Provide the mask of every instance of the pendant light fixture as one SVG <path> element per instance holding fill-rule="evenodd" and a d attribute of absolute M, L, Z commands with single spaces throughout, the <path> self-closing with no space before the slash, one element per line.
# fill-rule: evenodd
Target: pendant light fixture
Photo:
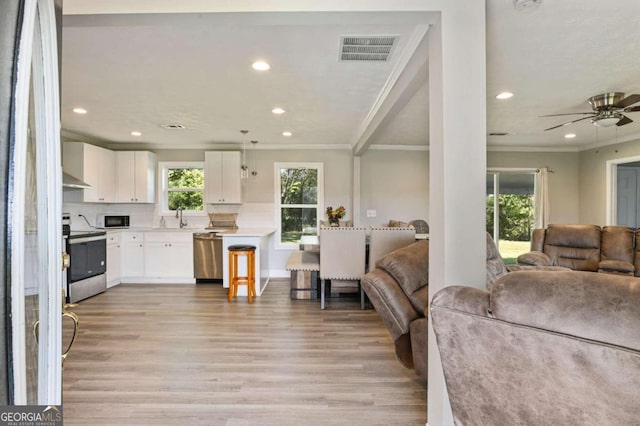
<path fill-rule="evenodd" d="M 256 177 L 258 173 L 257 174 L 256 165 L 256 146 L 258 142 L 257 140 L 252 140 L 251 143 L 253 146 L 253 150 L 252 148 L 253 154 L 253 170 L 251 171 L 251 175 L 254 177 Z"/>
<path fill-rule="evenodd" d="M 247 130 L 240 130 L 243 136 L 243 151 L 242 156 L 241 175 L 241 179 L 247 179 L 249 175 L 247 163 L 246 165 L 246 135 L 247 135 L 249 131 Z"/>

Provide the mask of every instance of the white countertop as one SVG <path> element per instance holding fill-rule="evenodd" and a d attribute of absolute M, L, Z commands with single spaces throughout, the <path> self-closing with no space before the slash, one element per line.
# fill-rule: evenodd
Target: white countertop
<path fill-rule="evenodd" d="M 250 237 L 261 237 L 270 235 L 275 232 L 275 228 L 241 228 L 234 230 L 222 230 L 199 228 L 164 228 L 142 227 L 132 227 L 128 228 L 116 228 L 106 229 L 107 232 L 162 232 L 167 233 L 167 232 L 190 233 L 202 233 L 215 232 L 225 236 Z"/>
<path fill-rule="evenodd" d="M 238 228 L 240 229 L 225 231 L 221 233 L 223 238 L 228 237 L 264 237 L 273 234 L 276 230 L 273 228 Z"/>

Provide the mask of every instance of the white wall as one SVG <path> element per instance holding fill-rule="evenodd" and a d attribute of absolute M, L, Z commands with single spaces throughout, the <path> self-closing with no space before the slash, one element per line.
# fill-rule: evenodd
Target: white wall
<path fill-rule="evenodd" d="M 579 153 L 575 152 L 512 152 L 491 151 L 487 152 L 487 168 L 534 168 L 547 167 L 553 172 L 549 174 L 549 189 L 550 223 L 560 223 L 571 224 L 580 222 L 580 206 L 579 201 L 581 197 L 580 184 L 580 168 Z"/>
<path fill-rule="evenodd" d="M 324 164 L 324 206 L 344 205 L 347 211 L 346 219 L 353 218 L 353 158 L 351 150 L 284 150 L 259 149 L 247 151 L 246 156 L 250 170 L 254 170 L 254 153 L 255 155 L 255 169 L 258 173 L 256 177 L 251 177 L 243 183 L 243 206 L 230 206 L 208 205 L 209 211 L 238 213 L 238 225 L 242 227 L 275 227 L 278 219 L 275 210 L 275 176 L 274 163 L 279 162 L 319 162 Z M 118 204 L 70 203 L 63 204 L 63 211 L 71 213 L 73 229 L 87 229 L 88 227 L 78 215 L 83 213 L 94 226 L 98 214 L 131 214 L 131 227 L 145 227 L 158 226 L 160 219 L 156 204 Z M 156 153 L 158 161 L 204 161 L 204 150 L 152 150 Z M 272 246 L 269 257 L 271 270 L 284 272 L 290 250 L 277 250 Z M 189 227 L 205 227 L 209 223 L 206 215 L 186 217 Z M 177 219 L 165 215 L 167 226 L 177 226 Z"/>
<path fill-rule="evenodd" d="M 428 221 L 429 205 L 429 155 L 427 151 L 407 151 L 369 150 L 361 157 L 361 210 L 360 214 L 362 226 L 377 225 L 386 225 L 390 219 L 406 221 L 421 219 Z M 377 216 L 373 218 L 367 218 L 367 210 L 376 210 Z"/>

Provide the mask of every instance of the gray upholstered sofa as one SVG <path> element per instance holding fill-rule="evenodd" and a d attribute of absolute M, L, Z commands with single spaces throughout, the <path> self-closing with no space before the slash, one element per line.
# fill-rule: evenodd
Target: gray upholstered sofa
<path fill-rule="evenodd" d="M 640 276 L 640 246 L 638 242 L 640 235 L 640 230 L 622 226 L 608 226 L 602 227 L 595 225 L 573 225 L 553 224 L 544 229 L 535 229 L 532 236 L 531 247 L 531 252 L 518 256 L 519 265 L 554 265 L 567 267 L 573 270 L 587 271 Z"/>
<path fill-rule="evenodd" d="M 454 286 L 445 288 L 436 294 L 431 303 L 431 316 L 456 425 L 632 425 L 640 422 L 640 279 L 633 277 L 586 272 L 534 272 L 525 271 L 506 275 L 495 282 L 490 292 L 475 288 Z"/>

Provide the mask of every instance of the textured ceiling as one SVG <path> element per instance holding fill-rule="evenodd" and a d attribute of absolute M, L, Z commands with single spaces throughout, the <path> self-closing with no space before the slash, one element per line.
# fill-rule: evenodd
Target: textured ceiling
<path fill-rule="evenodd" d="M 240 129 L 249 129 L 249 138 L 268 144 L 344 145 L 355 143 L 359 126 L 365 119 L 397 62 L 415 25 L 415 18 L 410 14 L 381 23 L 379 17 L 361 14 L 345 23 L 342 16 L 328 14 L 320 23 L 305 16 L 255 16 L 251 19 L 241 16 L 206 14 L 162 15 L 65 16 L 63 42 L 62 94 L 63 128 L 73 132 L 114 142 L 142 141 L 179 147 L 242 141 Z M 339 60 L 340 37 L 347 34 L 353 35 L 390 34 L 399 37 L 388 62 L 348 62 Z M 266 72 L 257 72 L 249 66 L 258 57 L 267 60 L 273 68 Z M 167 123 L 181 123 L 186 130 L 166 130 L 160 126 Z M 74 114 L 71 110 L 80 104 L 90 112 L 85 115 Z M 276 106 L 284 108 L 287 113 L 277 116 L 270 112 Z M 129 134 L 133 130 L 141 131 L 143 137 L 135 138 Z M 292 137 L 281 136 L 286 129 L 294 133 Z"/>
<path fill-rule="evenodd" d="M 240 129 L 250 129 L 249 138 L 273 145 L 354 146 L 373 106 L 394 72 L 403 53 L 411 52 L 408 40 L 425 18 L 416 13 L 312 13 L 141 14 L 135 15 L 68 15 L 64 16 L 62 88 L 62 128 L 78 134 L 119 143 L 137 142 L 176 147 L 196 147 L 241 141 Z M 640 94 L 640 2 L 636 0 L 598 1 L 544 1 L 539 8 L 525 12 L 515 11 L 511 0 L 487 0 L 487 132 L 508 132 L 508 136 L 488 136 L 488 146 L 521 149 L 577 149 L 640 137 L 640 112 L 628 114 L 635 122 L 625 126 L 599 129 L 586 121 L 547 132 L 542 130 L 575 117 L 540 118 L 539 115 L 591 111 L 586 99 L 609 90 Z M 425 75 L 412 96 L 390 112 L 371 136 L 370 145 L 428 145 L 428 86 Z M 340 35 L 390 34 L 399 36 L 398 43 L 388 63 L 348 63 L 338 61 Z M 259 74 L 249 67 L 256 57 L 270 61 L 272 70 Z M 174 132 L 160 127 L 161 123 L 183 123 L 188 129 Z M 505 89 L 516 94 L 511 100 L 497 101 L 494 96 Z M 72 113 L 70 109 L 81 104 L 90 111 L 84 117 Z M 273 116 L 270 111 L 276 105 L 288 110 L 283 116 Z M 562 136 L 570 131 L 578 135 L 571 142 Z M 290 139 L 280 135 L 285 129 L 295 133 Z M 130 135 L 132 129 L 144 133 L 139 139 Z"/>

